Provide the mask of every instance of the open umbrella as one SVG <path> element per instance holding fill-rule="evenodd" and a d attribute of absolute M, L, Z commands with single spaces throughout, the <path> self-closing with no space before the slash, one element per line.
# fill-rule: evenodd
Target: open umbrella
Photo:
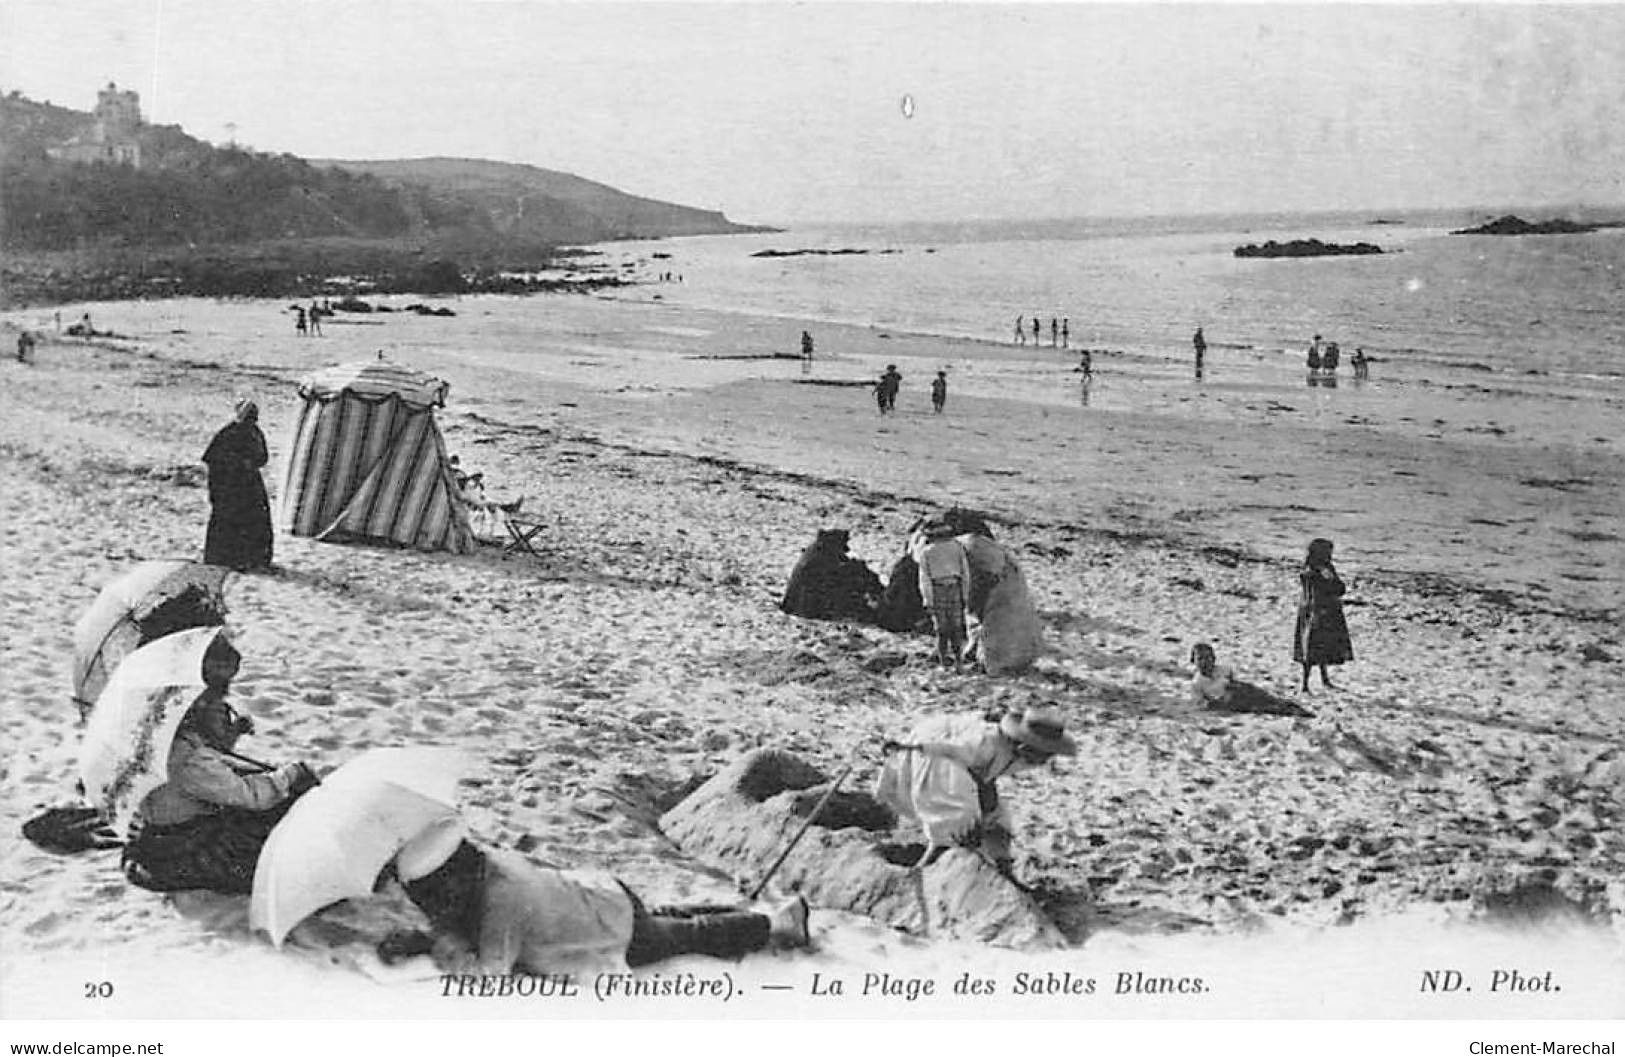
<path fill-rule="evenodd" d="M 227 613 L 221 586 L 230 569 L 184 560 L 156 560 L 143 562 L 105 586 L 76 623 L 74 633 L 73 693 L 83 715 L 93 706 L 114 669 L 125 656 L 140 646 L 177 630 L 223 625 Z"/>
<path fill-rule="evenodd" d="M 175 632 L 134 650 L 120 662 L 98 697 L 88 719 L 80 759 L 80 772 L 88 802 L 100 810 L 118 835 L 128 837 L 132 818 L 148 792 L 167 782 L 168 756 L 180 722 L 205 689 L 204 658 L 211 645 L 225 636 L 222 628 L 208 627 Z"/>
<path fill-rule="evenodd" d="M 456 816 L 456 786 L 469 766 L 466 756 L 454 750 L 430 748 L 387 748 L 371 750 L 341 766 L 298 800 L 273 830 L 259 856 L 250 902 L 250 927 L 266 931 L 278 947 L 295 925 L 317 911 L 343 899 L 370 896 L 382 869 L 408 841 L 438 822 Z"/>

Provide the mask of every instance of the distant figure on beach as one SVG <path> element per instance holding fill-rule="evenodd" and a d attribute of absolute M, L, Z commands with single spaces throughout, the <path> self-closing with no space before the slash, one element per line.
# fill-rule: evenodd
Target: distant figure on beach
<path fill-rule="evenodd" d="M 923 603 L 931 617 L 936 637 L 935 663 L 958 668 L 963 657 L 967 635 L 967 607 L 971 582 L 971 572 L 964 547 L 955 537 L 955 527 L 945 521 L 937 520 L 927 524 L 911 539 L 910 552 L 916 564 L 919 587 Z"/>
<path fill-rule="evenodd" d="M 1051 347 L 1056 348 L 1059 344 L 1059 326 L 1058 321 L 1055 317 L 1051 317 L 1050 326 Z"/>
<path fill-rule="evenodd" d="M 306 311 L 303 306 L 295 305 L 294 310 L 296 314 L 295 324 L 296 330 L 296 334 L 300 336 L 306 336 L 308 328 Z"/>
<path fill-rule="evenodd" d="M 314 772 L 302 762 L 269 769 L 251 769 L 233 752 L 238 739 L 254 730 L 252 721 L 235 713 L 226 698 L 241 661 L 238 652 L 222 637 L 211 644 L 203 662 L 204 689 L 186 711 L 168 756 L 166 782 L 146 795 L 137 812 L 136 836 L 123 849 L 121 867 L 131 884 L 154 891 L 206 890 L 247 896 L 251 890 L 259 853 L 272 829 L 295 799 L 318 783 Z"/>
<path fill-rule="evenodd" d="M 1368 378 L 1369 366 L 1369 361 L 1363 351 L 1363 347 L 1357 347 L 1350 360 L 1355 380 L 1364 380 Z"/>
<path fill-rule="evenodd" d="M 886 369 L 880 377 L 877 387 L 877 398 L 880 404 L 880 409 L 882 413 L 894 412 L 901 382 L 903 376 L 898 372 L 895 364 L 888 364 Z"/>
<path fill-rule="evenodd" d="M 323 309 L 313 302 L 308 314 L 308 327 L 310 336 L 322 336 L 320 319 L 328 310 Z"/>
<path fill-rule="evenodd" d="M 932 383 L 931 393 L 934 412 L 939 414 L 943 411 L 947 396 L 948 385 L 945 371 L 940 369 Z"/>
<path fill-rule="evenodd" d="M 1342 604 L 1345 587 L 1333 565 L 1333 542 L 1318 537 L 1309 543 L 1304 564 L 1299 573 L 1301 591 L 1293 644 L 1293 659 L 1302 666 L 1302 690 L 1308 691 L 1310 670 L 1318 665 L 1323 686 L 1334 689 L 1329 679 L 1328 666 L 1342 664 L 1353 660 L 1354 656 Z"/>
<path fill-rule="evenodd" d="M 30 331 L 24 330 L 18 336 L 16 350 L 16 358 L 19 363 L 29 364 L 35 348 L 36 340 Z"/>
<path fill-rule="evenodd" d="M 814 358 L 814 340 L 808 331 L 804 330 L 801 335 L 801 354 L 803 361 L 812 362 Z"/>
<path fill-rule="evenodd" d="M 1080 362 L 1076 370 L 1082 373 L 1086 378 L 1092 375 L 1092 350 L 1085 348 L 1080 351 Z"/>
<path fill-rule="evenodd" d="M 1024 345 L 1026 340 L 1025 336 L 1024 317 L 1018 315 L 1015 325 L 1015 340 L 1018 345 Z"/>
<path fill-rule="evenodd" d="M 1039 317 L 1035 315 L 1031 322 L 1031 328 L 1032 342 L 1035 348 L 1040 344 L 1040 339 L 1041 325 Z"/>
<path fill-rule="evenodd" d="M 996 718 L 982 713 L 937 715 L 917 723 L 902 742 L 887 742 L 887 757 L 876 786 L 875 797 L 893 809 L 901 820 L 918 825 L 928 846 L 918 865 L 928 866 L 950 847 L 959 846 L 977 850 L 1005 875 L 1014 876 L 1014 828 L 1009 808 L 1003 804 L 997 784 L 999 778 L 1046 766 L 1054 757 L 1076 755 L 1076 741 L 1065 732 L 1063 716 L 1053 704 L 1042 703 L 1011 710 Z"/>
<path fill-rule="evenodd" d="M 1306 364 L 1310 371 L 1319 371 L 1322 365 L 1321 335 L 1315 334 L 1307 352 Z"/>
<path fill-rule="evenodd" d="M 1195 355 L 1195 370 L 1198 377 L 1203 374 L 1204 361 L 1207 345 L 1202 327 L 1198 326 L 1192 338 L 1192 343 Z"/>
<path fill-rule="evenodd" d="M 1061 348 L 1069 348 L 1069 319 L 1063 318 L 1061 325 Z"/>
<path fill-rule="evenodd" d="M 1321 365 L 1323 370 L 1334 373 L 1338 368 L 1340 357 L 1340 349 L 1337 342 L 1328 342 L 1323 352 Z"/>
<path fill-rule="evenodd" d="M 54 312 L 54 327 L 56 332 L 60 334 L 62 329 L 61 318 L 61 312 L 59 310 Z"/>
<path fill-rule="evenodd" d="M 1191 662 L 1196 671 L 1190 686 L 1192 702 L 1196 707 L 1218 711 L 1304 716 L 1310 714 L 1294 703 L 1278 697 L 1252 684 L 1235 679 L 1233 668 L 1217 664 L 1215 651 L 1209 643 L 1201 642 L 1192 647 Z"/>
<path fill-rule="evenodd" d="M 413 903 L 425 914 L 435 933 L 394 932 L 378 945 L 377 953 L 387 964 L 412 955 L 433 953 L 441 966 L 452 971 L 546 974 L 640 967 L 688 953 L 735 959 L 771 947 L 805 947 L 808 942 L 808 905 L 799 895 L 775 908 L 724 909 L 701 907 L 651 911 L 631 888 L 607 872 L 546 868 L 513 851 L 480 848 L 470 841 L 461 820 L 447 817 L 404 844 L 393 860 L 392 871 Z"/>
<path fill-rule="evenodd" d="M 217 432 L 201 457 L 208 470 L 208 487 L 211 511 L 206 534 L 204 562 L 243 571 L 270 568 L 272 561 L 272 528 L 268 497 L 260 472 L 269 460 L 265 438 L 257 424 L 258 408 L 252 400 L 239 400 L 233 420 Z"/>

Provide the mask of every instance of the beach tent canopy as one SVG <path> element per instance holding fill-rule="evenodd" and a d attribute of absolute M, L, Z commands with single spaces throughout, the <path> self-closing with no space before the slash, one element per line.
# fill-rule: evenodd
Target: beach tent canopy
<path fill-rule="evenodd" d="M 456 488 L 433 410 L 444 405 L 448 383 L 409 367 L 379 359 L 326 368 L 303 380 L 298 391 L 304 402 L 294 429 L 281 496 L 283 524 L 291 534 L 332 541 L 372 541 L 429 550 L 470 551 L 474 544 L 465 509 L 456 498 Z"/>

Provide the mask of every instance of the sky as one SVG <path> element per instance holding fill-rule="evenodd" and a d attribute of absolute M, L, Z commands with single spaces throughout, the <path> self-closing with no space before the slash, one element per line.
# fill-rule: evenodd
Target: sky
<path fill-rule="evenodd" d="M 1569 204 L 1625 205 L 1625 4 L 1394 4 L 783 2 L 725 4 L 414 0 L 7 0 L 0 4 L 0 89 L 86 111 L 109 80 L 140 93 L 144 117 L 210 141 L 311 158 L 471 157 L 534 164 L 751 222 L 892 221 Z"/>

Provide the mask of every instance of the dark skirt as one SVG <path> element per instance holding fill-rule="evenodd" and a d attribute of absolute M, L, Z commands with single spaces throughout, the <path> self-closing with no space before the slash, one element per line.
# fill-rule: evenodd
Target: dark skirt
<path fill-rule="evenodd" d="M 1316 604 L 1300 606 L 1297 618 L 1293 650 L 1294 661 L 1307 665 L 1338 665 L 1354 660 L 1351 641 L 1341 603 L 1334 600 L 1323 600 Z"/>
<path fill-rule="evenodd" d="M 271 515 L 267 492 L 258 470 L 231 472 L 210 470 L 210 488 L 211 512 L 206 533 L 204 560 L 207 564 L 223 566 L 238 570 L 265 568 L 272 563 L 273 536 Z"/>
<path fill-rule="evenodd" d="M 259 854 L 270 833 L 291 802 L 261 813 L 229 808 L 219 814 L 202 816 L 173 826 L 143 826 L 138 835 L 125 846 L 122 856 L 122 869 L 131 883 L 149 890 L 163 892 L 204 889 L 229 894 L 250 894 Z"/>

